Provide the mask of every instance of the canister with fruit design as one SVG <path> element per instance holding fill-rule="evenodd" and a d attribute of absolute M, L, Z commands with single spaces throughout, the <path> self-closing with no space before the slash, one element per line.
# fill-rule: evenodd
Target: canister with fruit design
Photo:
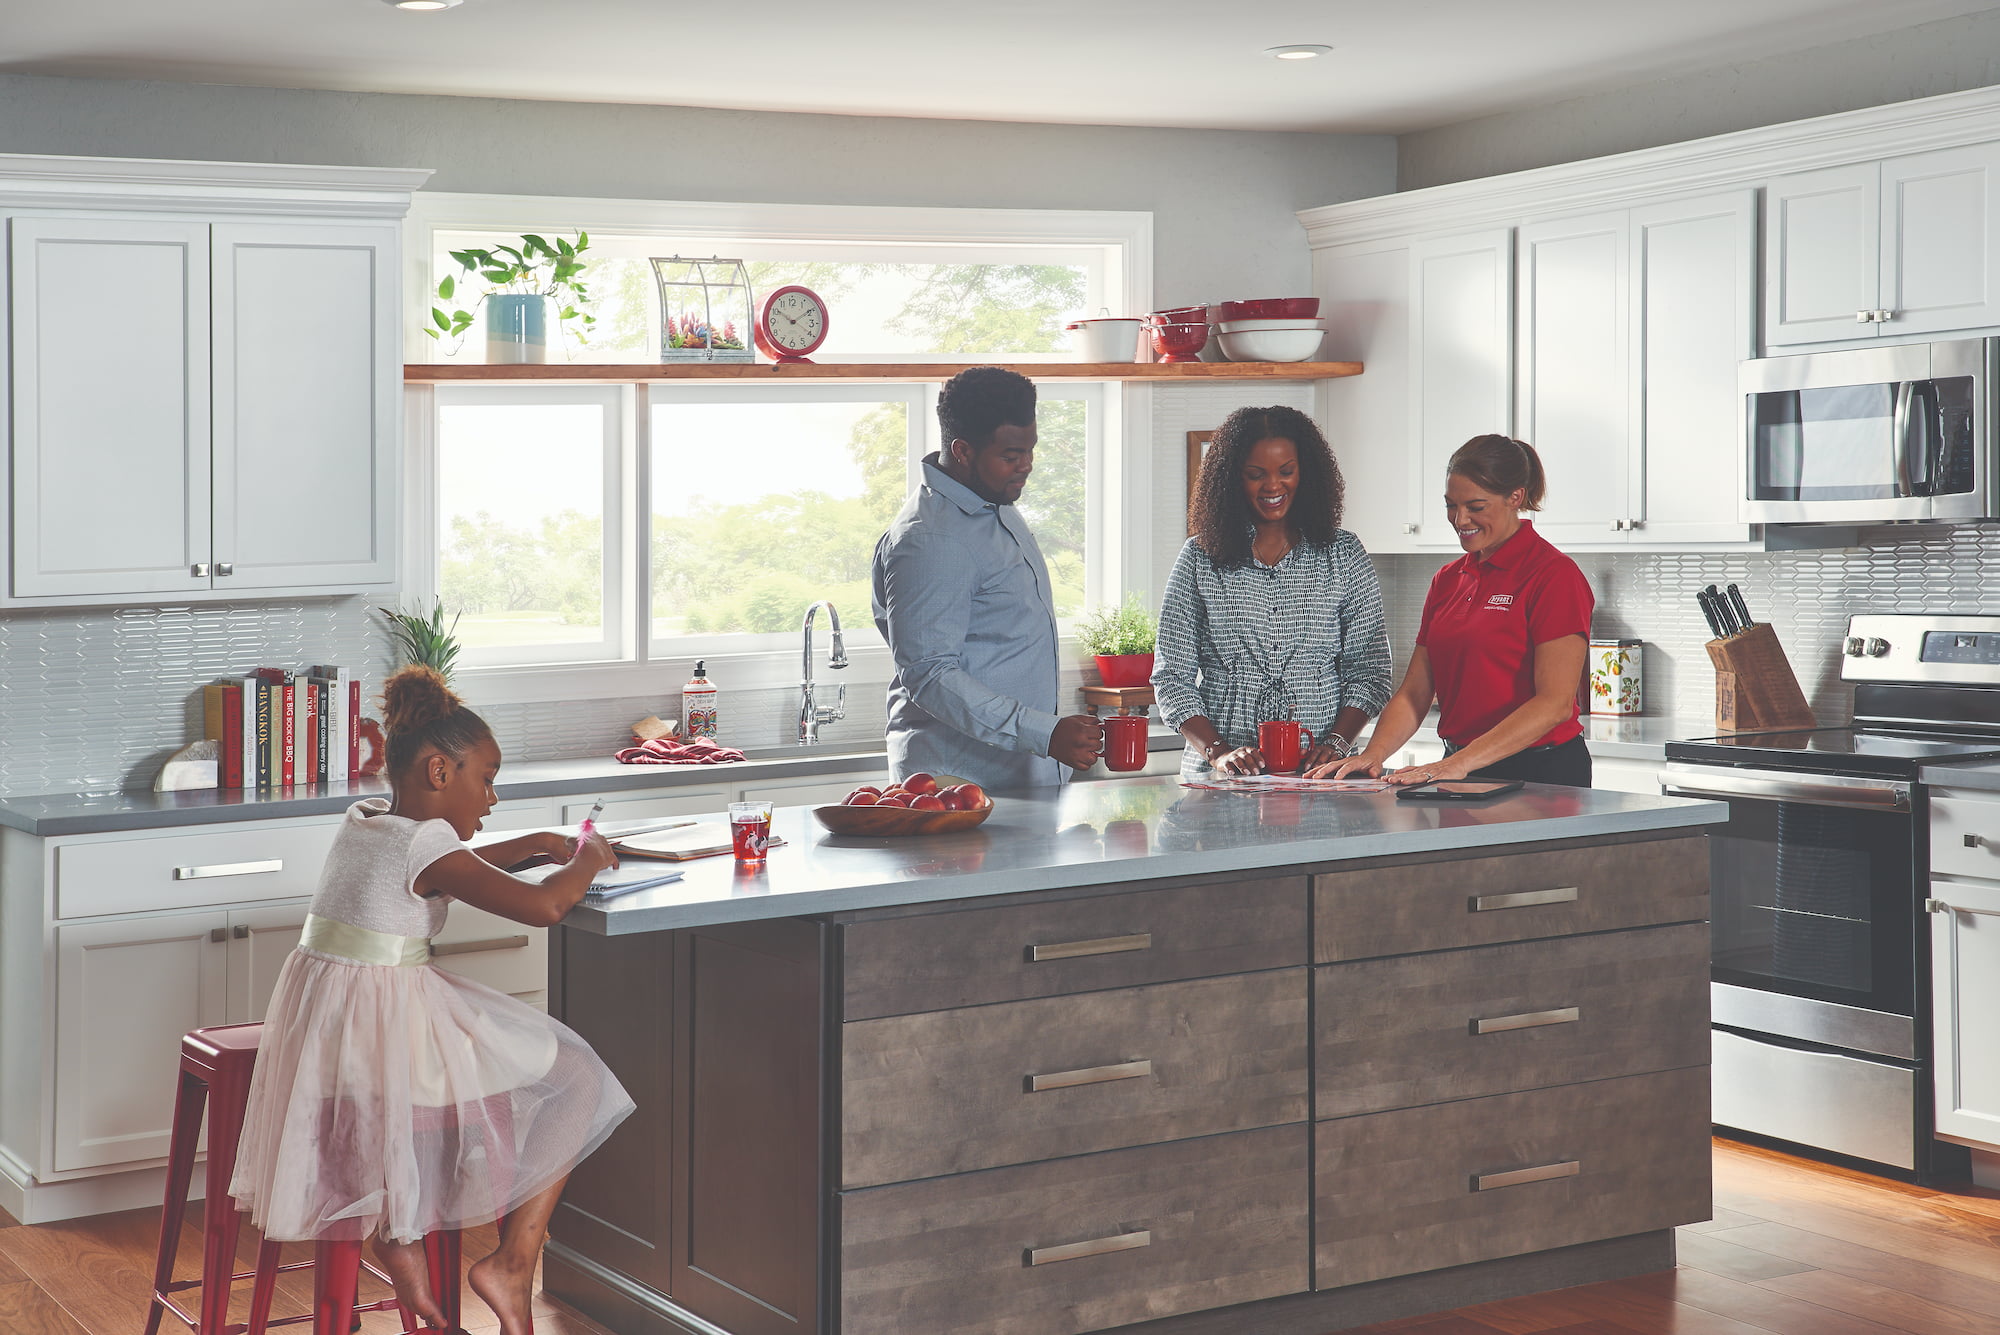
<path fill-rule="evenodd" d="M 1642 641 L 1636 639 L 1592 638 L 1588 644 L 1590 695 L 1590 709 L 1593 714 L 1634 716 L 1643 713 L 1643 692 Z"/>

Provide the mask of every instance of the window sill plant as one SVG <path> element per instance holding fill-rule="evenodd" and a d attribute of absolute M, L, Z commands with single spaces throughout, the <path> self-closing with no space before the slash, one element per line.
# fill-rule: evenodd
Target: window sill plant
<path fill-rule="evenodd" d="M 580 256 L 589 247 L 587 232 L 579 232 L 574 243 L 558 237 L 551 241 L 537 234 L 522 235 L 520 245 L 450 251 L 466 273 L 476 273 L 488 286 L 470 310 L 434 305 L 425 332 L 435 340 L 451 339 L 448 356 L 456 352 L 481 307 L 485 307 L 487 363 L 543 363 L 546 359 L 548 303 L 558 304 L 556 326 L 559 340 L 567 329 L 585 347 L 589 328 L 596 320 L 583 309 L 588 303 L 588 289 L 579 279 L 587 263 Z M 460 282 L 448 274 L 440 281 L 435 295 L 440 302 L 453 302 Z"/>
<path fill-rule="evenodd" d="M 1158 618 L 1134 595 L 1129 595 L 1117 608 L 1100 608 L 1080 622 L 1075 633 L 1080 645 L 1094 656 L 1103 685 L 1126 687 L 1147 685 L 1153 668 Z"/>

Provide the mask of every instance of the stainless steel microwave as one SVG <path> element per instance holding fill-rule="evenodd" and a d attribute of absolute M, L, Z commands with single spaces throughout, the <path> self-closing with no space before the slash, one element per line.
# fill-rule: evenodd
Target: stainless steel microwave
<path fill-rule="evenodd" d="M 1742 437 L 1746 443 L 1746 486 L 1740 516 L 1747 522 L 1861 525 L 1909 522 L 1962 522 L 1996 517 L 1992 422 L 2000 339 L 1979 338 L 1772 357 L 1743 362 L 1740 372 Z"/>

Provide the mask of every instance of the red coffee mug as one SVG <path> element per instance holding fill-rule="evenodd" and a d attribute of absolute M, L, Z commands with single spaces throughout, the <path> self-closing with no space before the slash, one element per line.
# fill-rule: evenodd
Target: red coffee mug
<path fill-rule="evenodd" d="M 1114 715 L 1101 720 L 1104 736 L 1103 760 L 1108 771 L 1131 772 L 1142 770 L 1146 766 L 1148 757 L 1147 748 L 1148 718 L 1144 715 Z"/>
<path fill-rule="evenodd" d="M 1263 756 L 1267 770 L 1274 772 L 1287 772 L 1296 770 L 1313 742 L 1312 733 L 1297 721 L 1262 722 L 1258 726 L 1258 747 Z"/>

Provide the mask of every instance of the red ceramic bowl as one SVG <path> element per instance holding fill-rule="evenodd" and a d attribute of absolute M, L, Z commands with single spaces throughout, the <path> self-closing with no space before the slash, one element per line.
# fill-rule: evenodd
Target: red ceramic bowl
<path fill-rule="evenodd" d="M 1319 313 L 1320 299 L 1314 297 L 1298 297 L 1231 301 L 1221 303 L 1220 320 L 1227 321 L 1246 319 L 1315 319 Z"/>
<path fill-rule="evenodd" d="M 1199 361 L 1198 355 L 1208 339 L 1208 325 L 1204 322 L 1156 324 L 1149 327 L 1154 348 L 1164 363 Z"/>
<path fill-rule="evenodd" d="M 1204 306 L 1192 306 L 1190 307 L 1169 309 L 1152 312 L 1146 317 L 1146 324 L 1162 324 L 1208 323 L 1208 308 Z"/>

